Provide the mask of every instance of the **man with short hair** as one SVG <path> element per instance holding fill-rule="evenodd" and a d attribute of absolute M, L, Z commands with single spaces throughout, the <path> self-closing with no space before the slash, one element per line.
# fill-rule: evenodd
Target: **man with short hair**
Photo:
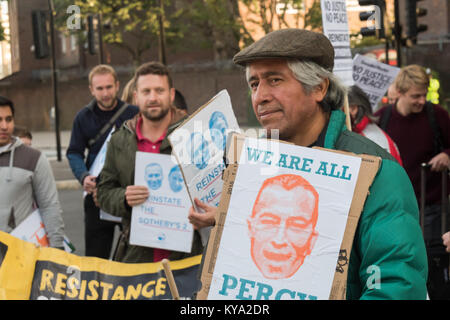
<path fill-rule="evenodd" d="M 52 170 L 46 157 L 38 150 L 28 147 L 18 138 L 13 136 L 14 126 L 14 105 L 9 99 L 0 96 L 0 191 L 0 230 L 8 233 L 12 231 L 35 210 L 35 204 L 38 208 L 46 231 L 50 246 L 63 249 L 64 227 L 57 190 Z"/>
<path fill-rule="evenodd" d="M 132 207 L 140 205 L 146 201 L 151 192 L 147 186 L 134 185 L 136 151 L 155 153 L 171 154 L 172 149 L 167 137 L 186 118 L 185 114 L 172 106 L 175 93 L 169 71 L 166 66 L 158 62 L 149 62 L 139 67 L 135 74 L 135 89 L 134 96 L 140 111 L 133 119 L 126 121 L 120 129 L 112 135 L 108 149 L 105 164 L 100 175 L 100 181 L 98 185 L 98 198 L 101 208 L 114 215 L 122 217 L 123 234 L 115 260 L 131 263 L 152 262 L 157 262 L 167 258 L 172 261 L 200 254 L 203 250 L 199 234 L 195 232 L 191 253 L 187 253 L 148 247 L 129 245 L 129 238 Z"/>
<path fill-rule="evenodd" d="M 300 29 L 283 29 L 270 33 L 235 55 L 234 62 L 245 67 L 255 115 L 270 137 L 271 130 L 278 130 L 279 138 L 297 145 L 307 147 L 316 146 L 361 154 L 367 154 L 382 157 L 382 163 L 371 186 L 355 233 L 349 262 L 346 289 L 346 299 L 425 299 L 427 271 L 426 253 L 418 219 L 418 209 L 411 184 L 404 170 L 392 156 L 372 141 L 360 135 L 347 130 L 345 126 L 345 115 L 340 109 L 344 102 L 346 89 L 332 73 L 334 62 L 334 50 L 329 40 L 322 34 Z M 190 209 L 189 218 L 197 228 L 214 216 L 217 209 L 205 205 L 201 208 L 206 211 L 203 215 Z M 371 288 L 370 268 L 375 265 L 379 268 L 380 284 L 379 288 Z"/>
<path fill-rule="evenodd" d="M 100 210 L 94 200 L 93 195 L 96 191 L 96 176 L 92 175 L 89 170 L 113 127 L 119 128 L 124 121 L 133 117 L 139 111 L 136 106 L 129 105 L 118 99 L 119 83 L 115 70 L 110 65 L 98 65 L 92 69 L 89 75 L 89 88 L 94 99 L 79 111 L 74 119 L 70 142 L 67 152 L 67 157 L 73 173 L 80 183 L 87 194 L 84 199 L 84 206 L 85 214 L 84 218 L 85 232 L 85 255 L 109 259 L 116 223 L 100 219 Z M 89 150 L 85 159 L 85 149 Z"/>
<path fill-rule="evenodd" d="M 438 105 L 426 101 L 429 83 L 429 78 L 424 69 L 418 65 L 410 65 L 402 68 L 395 79 L 394 84 L 399 96 L 396 102 L 379 110 L 375 115 L 380 118 L 380 123 L 384 126 L 386 131 L 398 146 L 403 162 L 404 167 L 412 183 L 418 203 L 421 204 L 421 167 L 422 163 L 428 164 L 430 169 L 426 175 L 424 236 L 427 248 L 431 252 L 432 248 L 441 247 L 441 252 L 446 253 L 442 245 L 441 220 L 442 178 L 442 171 L 450 167 L 450 118 L 448 112 Z M 435 282 L 433 274 L 429 274 L 429 294 L 431 299 L 438 298 L 450 299 L 448 291 L 446 296 L 440 296 L 430 285 Z M 439 275 L 440 280 L 435 280 L 441 282 L 446 281 Z"/>

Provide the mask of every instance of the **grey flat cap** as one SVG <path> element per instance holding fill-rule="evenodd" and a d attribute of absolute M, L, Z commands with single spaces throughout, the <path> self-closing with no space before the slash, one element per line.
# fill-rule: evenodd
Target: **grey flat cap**
<path fill-rule="evenodd" d="M 312 61 L 326 69 L 332 71 L 334 64 L 334 49 L 331 43 L 326 36 L 320 33 L 310 31 L 302 29 L 283 29 L 271 32 L 238 53 L 233 58 L 234 63 L 244 66 L 249 62 L 262 59 L 279 58 L 306 60 Z"/>

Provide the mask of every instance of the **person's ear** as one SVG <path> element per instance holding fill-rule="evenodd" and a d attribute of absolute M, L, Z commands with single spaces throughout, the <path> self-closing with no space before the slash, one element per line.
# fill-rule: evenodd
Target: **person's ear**
<path fill-rule="evenodd" d="M 312 93 L 316 102 L 321 102 L 325 97 L 328 90 L 329 84 L 329 80 L 328 78 L 324 78 L 321 83 L 315 87 L 313 93 Z"/>
<path fill-rule="evenodd" d="M 175 88 L 170 88 L 170 98 L 171 104 L 173 104 L 175 97 L 175 92 L 176 94 Z"/>

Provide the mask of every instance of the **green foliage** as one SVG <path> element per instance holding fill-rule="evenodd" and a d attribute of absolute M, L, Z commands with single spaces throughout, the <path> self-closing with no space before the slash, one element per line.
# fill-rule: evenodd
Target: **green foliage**
<path fill-rule="evenodd" d="M 112 44 L 125 50 L 129 53 L 135 64 L 139 64 L 143 53 L 147 51 L 152 45 L 157 45 L 159 30 L 159 16 L 163 12 L 159 4 L 159 0 L 58 0 L 54 0 L 56 15 L 56 21 L 60 30 L 64 32 L 72 32 L 65 25 L 69 15 L 66 11 L 69 5 L 75 5 L 80 8 L 82 21 L 86 21 L 87 15 L 97 15 L 101 13 L 103 25 L 103 42 Z M 84 32 L 86 28 L 82 27 L 81 29 L 75 31 L 82 40 L 85 37 Z M 169 19 L 166 19 L 163 26 L 170 27 Z M 169 0 L 165 0 L 163 4 L 169 4 Z M 169 33 L 165 35 L 169 37 L 173 34 Z"/>
<path fill-rule="evenodd" d="M 322 32 L 323 31 L 322 20 L 322 14 L 320 0 L 315 0 L 310 8 L 309 8 L 304 17 L 304 22 L 305 28 L 309 28 L 314 31 Z"/>
<path fill-rule="evenodd" d="M 320 0 L 314 0 L 311 6 L 306 7 L 305 0 L 241 0 L 242 3 L 251 15 L 250 17 L 246 17 L 246 21 L 252 25 L 247 33 L 255 32 L 261 29 L 266 34 L 275 30 L 285 28 L 304 28 L 318 31 L 322 31 L 322 17 L 320 4 Z"/>
<path fill-rule="evenodd" d="M 178 10 L 178 19 L 172 21 L 174 28 L 178 28 L 185 37 L 190 37 L 181 43 L 188 43 L 193 46 L 208 47 L 213 48 L 216 60 L 222 60 L 231 58 L 239 49 L 239 40 L 243 37 L 242 30 L 242 20 L 239 13 L 238 0 L 192 0 L 190 1 L 178 1 L 176 7 Z"/>
<path fill-rule="evenodd" d="M 379 45 L 385 43 L 381 40 L 374 36 L 367 37 L 363 37 L 352 35 L 351 34 L 350 40 L 350 44 L 351 48 L 360 48 L 374 46 Z"/>
<path fill-rule="evenodd" d="M 0 41 L 9 41 L 9 38 L 8 40 L 5 34 L 5 31 L 3 25 L 0 24 Z"/>
<path fill-rule="evenodd" d="M 315 0 L 310 8 L 304 8 L 304 0 L 57 0 L 53 0 L 55 5 L 55 20 L 60 31 L 68 33 L 76 33 L 81 41 L 85 42 L 86 34 L 85 22 L 78 31 L 68 30 L 65 23 L 71 14 L 66 12 L 69 5 L 77 5 L 81 10 L 81 20 L 86 21 L 87 15 L 96 15 L 101 13 L 104 25 L 103 32 L 103 41 L 124 49 L 129 53 L 135 64 L 139 64 L 143 53 L 153 46 L 158 46 L 158 39 L 160 31 L 159 19 L 162 14 L 164 18 L 164 34 L 166 43 L 176 50 L 188 50 L 192 48 L 213 48 L 216 60 L 223 60 L 232 58 L 239 50 L 241 45 L 247 46 L 255 40 L 251 36 L 256 31 L 262 30 L 266 34 L 274 30 L 282 28 L 306 28 L 316 30 L 321 30 L 321 19 L 320 0 Z M 240 8 L 240 4 L 248 13 L 245 17 L 245 25 Z M 160 8 L 163 1 L 164 9 Z"/>

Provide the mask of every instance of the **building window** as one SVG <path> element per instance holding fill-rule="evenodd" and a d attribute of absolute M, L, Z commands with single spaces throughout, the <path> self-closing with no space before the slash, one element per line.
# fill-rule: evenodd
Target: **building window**
<path fill-rule="evenodd" d="M 11 50 L 10 39 L 10 27 L 9 18 L 8 1 L 2 0 L 0 3 L 0 22 L 2 27 L 3 37 L 6 40 L 0 41 L 0 80 L 12 74 Z"/>
<path fill-rule="evenodd" d="M 61 50 L 62 54 L 66 54 L 67 50 L 66 39 L 66 37 L 64 33 L 61 33 L 60 32 L 59 37 L 61 41 Z"/>
<path fill-rule="evenodd" d="M 77 49 L 77 36 L 75 34 L 71 34 L 70 37 L 70 50 L 72 51 L 76 51 Z"/>

